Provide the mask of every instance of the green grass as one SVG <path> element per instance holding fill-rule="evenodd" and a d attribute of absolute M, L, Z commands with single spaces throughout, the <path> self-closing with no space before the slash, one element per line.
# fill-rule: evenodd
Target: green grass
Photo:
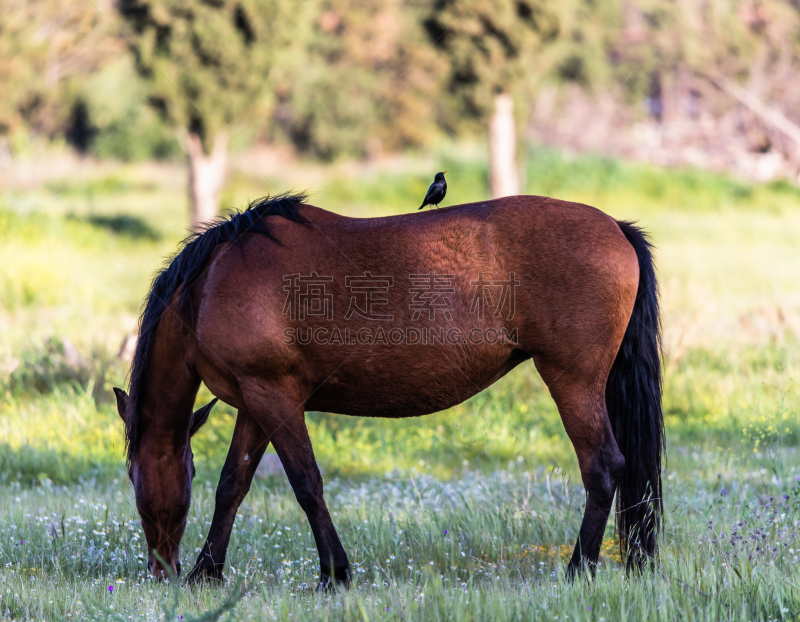
<path fill-rule="evenodd" d="M 397 472 L 359 484 L 332 478 L 327 483 L 328 502 L 354 567 L 354 584 L 350 593 L 319 595 L 313 589 L 318 576 L 313 537 L 285 482 L 257 483 L 238 513 L 223 588 L 179 589 L 175 610 L 161 619 L 173 620 L 217 607 L 239 584 L 245 589 L 234 619 L 324 620 L 535 619 L 617 620 L 621 619 L 788 620 L 800 614 L 800 543 L 796 537 L 800 515 L 800 470 L 795 466 L 775 476 L 762 461 L 688 452 L 674 457 L 680 468 L 666 472 L 670 509 L 658 572 L 634 579 L 626 578 L 609 529 L 596 579 L 568 585 L 563 575 L 584 501 L 583 489 L 551 468 L 524 469 L 516 464 L 490 475 L 464 469 L 446 483 L 428 476 L 409 477 Z M 123 480 L 60 487 L 46 480 L 32 490 L 9 485 L 0 489 L 0 510 L 4 519 L 0 549 L 0 608 L 9 619 L 109 619 L 111 608 L 125 619 L 160 619 L 162 607 L 171 603 L 171 587 L 146 580 L 141 531 L 130 488 Z M 213 511 L 212 482 L 197 481 L 182 555 L 188 564 L 200 549 Z M 797 461 L 796 452 L 783 452 L 780 458 Z"/>
<path fill-rule="evenodd" d="M 242 619 L 539 619 L 790 619 L 800 613 L 797 543 L 787 541 L 798 528 L 800 457 L 800 286 L 800 190 L 784 182 L 757 186 L 697 170 L 672 171 L 591 157 L 569 160 L 550 150 L 530 148 L 525 171 L 528 192 L 592 204 L 619 218 L 639 220 L 656 242 L 665 331 L 665 408 L 670 460 L 666 472 L 668 510 L 661 568 L 655 575 L 630 581 L 621 574 L 609 527 L 603 566 L 595 582 L 564 584 L 563 557 L 574 542 L 583 501 L 575 457 L 548 392 L 531 364 L 523 365 L 483 393 L 448 411 L 412 421 L 369 420 L 309 412 L 308 426 L 326 481 L 327 498 L 351 559 L 359 564 L 359 588 L 346 595 L 317 596 L 301 586 L 313 583 L 316 562 L 307 526 L 284 481 L 258 482 L 243 505 L 231 545 L 226 588 L 180 591 L 178 614 L 218 607 L 240 577 L 247 592 L 234 611 Z M 87 165 L 74 176 L 35 189 L 7 187 L 0 192 L 0 534 L 0 617 L 11 619 L 106 619 L 101 607 L 114 606 L 127 619 L 153 619 L 170 599 L 170 587 L 143 582 L 141 538 L 130 490 L 122 468 L 122 427 L 109 389 L 125 384 L 126 366 L 115 358 L 124 336 L 133 330 L 152 275 L 186 233 L 185 173 L 174 165 Z M 358 217 L 415 211 L 434 171 L 448 169 L 448 205 L 486 198 L 485 163 L 481 145 L 443 145 L 432 152 L 371 165 L 287 163 L 261 178 L 234 171 L 223 196 L 225 206 L 241 207 L 257 196 L 293 187 L 313 189 L 313 204 Z M 232 430 L 233 410 L 220 404 L 193 442 L 198 472 L 190 527 L 183 547 L 184 564 L 191 564 L 207 528 L 215 485 Z M 749 523 L 738 530 L 766 537 L 760 551 L 737 552 L 717 537 L 745 517 Z M 81 357 L 76 365 L 70 355 L 71 343 Z M 211 397 L 203 388 L 198 403 Z"/>

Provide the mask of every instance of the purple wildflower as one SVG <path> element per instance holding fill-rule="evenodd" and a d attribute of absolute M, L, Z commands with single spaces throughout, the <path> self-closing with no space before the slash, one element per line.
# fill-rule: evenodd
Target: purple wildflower
<path fill-rule="evenodd" d="M 25 543 L 24 539 L 21 539 L 20 543 L 22 544 L 20 545 L 24 545 Z"/>
<path fill-rule="evenodd" d="M 789 496 L 784 494 L 783 497 L 784 500 L 788 500 L 789 497 L 787 497 Z"/>
<path fill-rule="evenodd" d="M 726 496 L 727 495 L 727 491 L 726 488 L 723 488 L 720 493 L 722 496 Z"/>
<path fill-rule="evenodd" d="M 114 586 L 113 585 L 109 585 L 108 588 L 109 593 L 113 595 Z"/>
<path fill-rule="evenodd" d="M 444 531 L 444 536 L 447 536 L 448 535 L 448 531 L 446 528 Z"/>
<path fill-rule="evenodd" d="M 590 606 L 588 606 L 587 610 L 590 611 L 591 611 L 592 607 Z"/>
<path fill-rule="evenodd" d="M 386 609 L 387 613 L 390 609 L 389 606 L 387 606 Z"/>

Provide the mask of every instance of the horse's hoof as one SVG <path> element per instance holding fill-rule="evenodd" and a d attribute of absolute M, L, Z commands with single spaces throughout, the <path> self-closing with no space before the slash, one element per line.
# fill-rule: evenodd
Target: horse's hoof
<path fill-rule="evenodd" d="M 188 575 L 186 581 L 187 585 L 197 585 L 205 583 L 221 583 L 223 579 L 222 567 L 215 565 L 206 565 L 199 562 Z"/>
<path fill-rule="evenodd" d="M 331 593 L 336 591 L 330 579 L 330 575 L 321 575 L 318 583 L 315 590 L 319 593 L 326 594 Z"/>
<path fill-rule="evenodd" d="M 584 558 L 578 561 L 572 559 L 568 564 L 565 575 L 565 579 L 571 584 L 576 578 L 583 577 L 590 579 L 594 577 L 596 572 L 597 567 L 597 563 Z"/>
<path fill-rule="evenodd" d="M 332 580 L 330 574 L 324 571 L 320 571 L 320 580 L 317 586 L 317 591 L 326 593 L 335 592 L 339 587 L 349 590 L 351 586 L 351 575 L 349 567 L 339 568 L 334 570 L 334 580 Z"/>
<path fill-rule="evenodd" d="M 572 561 L 568 564 L 565 575 L 566 580 L 570 583 L 574 582 L 575 578 L 583 573 L 583 564 L 579 563 L 576 564 Z"/>

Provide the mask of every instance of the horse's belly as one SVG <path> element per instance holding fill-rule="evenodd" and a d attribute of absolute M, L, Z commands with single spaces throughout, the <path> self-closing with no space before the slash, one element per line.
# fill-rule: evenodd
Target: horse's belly
<path fill-rule="evenodd" d="M 370 417 L 399 418 L 419 416 L 445 410 L 462 402 L 478 393 L 478 389 L 463 383 L 459 386 L 451 385 L 447 392 L 436 391 L 421 383 L 398 383 L 380 390 L 374 387 L 366 391 L 356 386 L 338 385 L 334 391 L 323 387 L 306 404 L 307 410 L 321 411 L 356 416 Z"/>
<path fill-rule="evenodd" d="M 436 350 L 432 352 L 403 352 L 401 348 L 381 356 L 372 355 L 361 360 L 345 361 L 340 367 L 316 383 L 306 404 L 306 409 L 358 416 L 397 418 L 425 415 L 447 409 L 470 398 L 497 380 L 527 357 L 522 351 L 506 349 L 484 350 L 478 355 L 465 356 L 464 352 Z"/>

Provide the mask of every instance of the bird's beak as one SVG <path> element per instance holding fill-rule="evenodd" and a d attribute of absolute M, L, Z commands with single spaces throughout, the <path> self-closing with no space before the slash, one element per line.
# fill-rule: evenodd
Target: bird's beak
<path fill-rule="evenodd" d="M 447 172 L 448 171 L 444 171 L 443 174 L 446 174 Z"/>

